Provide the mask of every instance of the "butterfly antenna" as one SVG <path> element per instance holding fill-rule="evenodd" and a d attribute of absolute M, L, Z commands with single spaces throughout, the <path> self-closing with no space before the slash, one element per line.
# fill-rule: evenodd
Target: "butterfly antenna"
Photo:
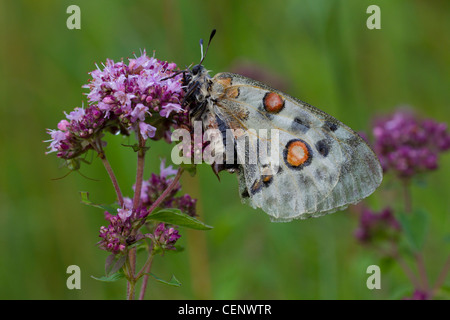
<path fill-rule="evenodd" d="M 200 39 L 200 43 L 198 44 L 200 44 L 201 54 L 201 60 L 199 61 L 203 61 L 204 57 L 203 52 L 203 39 Z"/>
<path fill-rule="evenodd" d="M 211 42 L 216 32 L 216 29 L 213 29 L 210 35 L 210 36 L 206 50 L 204 56 L 203 53 L 203 39 L 200 39 L 201 53 L 202 57 L 200 63 L 198 64 L 202 64 L 203 61 L 206 56 L 207 53 Z"/>
<path fill-rule="evenodd" d="M 180 70 L 178 71 L 177 71 L 173 74 L 170 76 L 164 78 L 159 81 L 164 81 L 175 77 L 180 74 L 184 72 L 186 72 L 186 70 Z"/>

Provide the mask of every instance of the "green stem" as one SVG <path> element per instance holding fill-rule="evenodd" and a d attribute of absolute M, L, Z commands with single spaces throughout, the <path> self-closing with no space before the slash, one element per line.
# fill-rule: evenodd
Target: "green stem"
<path fill-rule="evenodd" d="M 128 290 L 127 300 L 134 300 L 135 294 L 135 281 L 130 281 L 129 280 L 128 285 L 129 283 Z"/>

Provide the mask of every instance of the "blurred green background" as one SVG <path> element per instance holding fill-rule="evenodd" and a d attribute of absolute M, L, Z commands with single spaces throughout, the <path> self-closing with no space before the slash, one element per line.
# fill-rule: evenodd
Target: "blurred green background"
<path fill-rule="evenodd" d="M 114 202 L 114 192 L 100 161 L 94 158 L 91 165 L 82 165 L 81 173 L 98 181 L 91 181 L 74 172 L 62 180 L 51 180 L 68 173 L 54 154 L 46 155 L 46 128 L 55 128 L 64 115 L 87 99 L 81 86 L 86 83 L 95 63 L 129 57 L 143 49 L 161 59 L 176 62 L 180 68 L 200 60 L 199 38 L 208 38 L 211 29 L 218 29 L 204 65 L 213 72 L 251 70 L 264 81 L 329 113 L 358 131 L 368 129 L 373 115 L 391 112 L 400 104 L 410 104 L 418 113 L 449 123 L 449 1 L 367 1 L 357 0 L 335 1 L 311 0 L 255 1 L 14 1 L 0 0 L 0 94 L 1 98 L 0 119 L 0 299 L 125 299 L 125 281 L 104 284 L 90 277 L 104 275 L 104 260 L 108 254 L 95 246 L 100 226 L 105 224 L 101 210 L 81 205 L 78 191 L 89 191 L 94 202 L 105 203 Z M 271 223 L 267 215 L 240 204 L 236 176 L 223 173 L 219 182 L 208 166 L 202 165 L 195 179 L 184 177 L 183 190 L 199 197 L 198 208 L 201 219 L 215 228 L 206 232 L 181 230 L 184 252 L 155 259 L 153 272 L 166 280 L 173 274 L 183 283 L 181 287 L 172 287 L 150 280 L 147 299 L 398 299 L 411 292 L 412 287 L 401 268 L 395 263 L 386 263 L 372 251 L 360 246 L 352 236 L 358 220 L 350 210 L 321 218 L 287 223 Z M 443 239 L 450 229 L 449 207 L 450 158 L 448 154 L 440 158 L 440 169 L 428 175 L 426 186 L 412 189 L 414 205 L 425 208 L 431 213 L 431 225 L 423 253 L 431 282 L 435 280 L 450 249 Z M 136 158 L 131 149 L 119 147 L 129 140 L 109 136 L 108 154 L 124 193 L 130 197 L 135 176 Z M 169 157 L 171 147 L 163 142 L 152 145 L 146 164 L 146 177 L 159 170 L 159 157 Z M 387 176 L 382 188 L 367 200 L 375 208 L 396 204 L 384 194 L 395 192 L 395 185 Z M 370 291 L 366 286 L 366 268 L 373 263 L 382 266 L 382 289 Z M 66 7 L 75 3 L 81 7 L 81 30 L 68 30 Z M 381 7 L 381 30 L 368 30 L 366 7 L 375 3 Z M 73 263 L 81 268 L 81 290 L 68 290 L 66 268 Z"/>

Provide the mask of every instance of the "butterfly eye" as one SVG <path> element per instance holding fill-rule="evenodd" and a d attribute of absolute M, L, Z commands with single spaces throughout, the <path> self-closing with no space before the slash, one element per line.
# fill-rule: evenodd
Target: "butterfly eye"
<path fill-rule="evenodd" d="M 202 67 L 200 64 L 199 65 L 195 65 L 192 69 L 192 73 L 193 75 L 197 75 L 200 71 Z"/>

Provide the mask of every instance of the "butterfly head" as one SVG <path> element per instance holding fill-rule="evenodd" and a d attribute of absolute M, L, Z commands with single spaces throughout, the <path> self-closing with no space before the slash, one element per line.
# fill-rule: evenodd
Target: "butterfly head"
<path fill-rule="evenodd" d="M 201 114 L 209 100 L 209 90 L 211 86 L 211 79 L 208 74 L 209 72 L 202 64 L 208 51 L 211 41 L 215 34 L 216 30 L 214 29 L 211 33 L 206 51 L 203 53 L 203 39 L 200 40 L 201 56 L 200 62 L 184 72 L 183 73 L 183 86 L 185 89 L 185 95 L 183 104 L 190 106 L 191 114 L 195 119 L 195 115 Z"/>
<path fill-rule="evenodd" d="M 196 65 L 192 68 L 191 72 L 193 76 L 196 76 L 202 73 L 205 69 L 202 64 L 198 64 Z"/>
<path fill-rule="evenodd" d="M 191 114 L 193 110 L 198 111 L 202 111 L 206 105 L 209 98 L 209 90 L 212 84 L 211 79 L 209 75 L 209 71 L 201 64 L 197 64 L 189 70 L 184 75 L 183 82 L 185 93 L 185 95 L 183 103 L 190 106 Z"/>

